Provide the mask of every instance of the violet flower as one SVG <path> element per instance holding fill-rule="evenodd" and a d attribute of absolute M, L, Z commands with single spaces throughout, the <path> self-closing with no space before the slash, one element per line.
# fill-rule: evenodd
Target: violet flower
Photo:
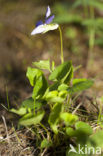
<path fill-rule="evenodd" d="M 53 22 L 54 16 L 55 15 L 51 15 L 51 11 L 49 5 L 47 8 L 45 20 L 45 23 L 41 22 L 43 21 L 38 21 L 36 25 L 36 27 L 31 33 L 31 35 L 33 35 L 41 33 L 45 33 L 51 30 L 54 30 L 58 28 L 60 26 L 58 24 L 54 23 L 51 24 L 52 20 Z"/>

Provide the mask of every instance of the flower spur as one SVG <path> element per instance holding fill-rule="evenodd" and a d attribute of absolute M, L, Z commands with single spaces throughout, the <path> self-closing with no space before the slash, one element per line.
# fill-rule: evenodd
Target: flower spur
<path fill-rule="evenodd" d="M 45 23 L 42 22 L 44 21 L 39 21 L 36 23 L 36 27 L 35 28 L 31 33 L 31 35 L 33 35 L 41 33 L 45 33 L 51 30 L 54 30 L 58 28 L 59 26 L 59 25 L 55 23 L 50 23 L 53 21 L 54 17 L 54 15 L 51 15 L 51 11 L 49 5 L 47 8 L 45 20 Z"/>

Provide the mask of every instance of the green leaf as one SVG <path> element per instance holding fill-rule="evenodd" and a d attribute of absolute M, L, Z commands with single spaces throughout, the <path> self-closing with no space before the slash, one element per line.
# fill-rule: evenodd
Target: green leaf
<path fill-rule="evenodd" d="M 28 98 L 22 102 L 21 107 L 23 107 L 29 109 L 27 108 L 33 109 L 34 107 L 34 101 L 31 96 L 30 98 Z"/>
<path fill-rule="evenodd" d="M 52 146 L 52 142 L 46 139 L 44 139 L 41 143 L 41 148 L 50 148 L 48 147 Z"/>
<path fill-rule="evenodd" d="M 46 99 L 53 98 L 53 97 L 57 97 L 58 95 L 58 91 L 54 90 L 55 91 L 51 91 L 47 92 L 45 96 L 46 96 Z"/>
<path fill-rule="evenodd" d="M 70 137 L 71 137 L 75 136 L 75 130 L 72 130 L 74 129 L 70 127 L 66 127 L 66 134 Z"/>
<path fill-rule="evenodd" d="M 68 92 L 72 94 L 77 93 L 75 92 L 79 92 L 85 90 L 89 88 L 93 85 L 94 81 L 93 80 L 83 79 L 74 79 L 73 82 L 73 86 L 68 89 Z"/>
<path fill-rule="evenodd" d="M 26 113 L 19 121 L 21 120 L 25 120 L 31 118 L 33 116 L 32 112 L 28 112 L 30 113 Z"/>
<path fill-rule="evenodd" d="M 32 115 L 29 114 L 29 115 L 20 119 L 19 122 L 20 125 L 27 126 L 39 124 L 42 119 L 43 119 L 44 115 L 44 111 L 40 112 L 38 114 Z"/>
<path fill-rule="evenodd" d="M 34 65 L 39 68 L 42 69 L 46 69 L 50 71 L 51 71 L 50 66 L 50 61 L 48 60 L 41 60 L 38 62 L 33 62 L 33 66 Z"/>
<path fill-rule="evenodd" d="M 85 78 L 81 78 L 77 79 L 73 79 L 72 84 L 73 82 L 73 86 L 74 85 L 78 83 L 87 81 L 87 79 Z"/>
<path fill-rule="evenodd" d="M 62 103 L 65 99 L 59 96 L 58 91 L 52 91 L 47 93 L 46 92 L 45 99 L 45 100 L 49 102 L 52 102 L 57 103 L 55 102 L 59 103 Z"/>
<path fill-rule="evenodd" d="M 98 130 L 95 134 L 91 135 L 88 141 L 87 146 L 92 147 L 96 147 L 103 148 L 103 130 Z"/>
<path fill-rule="evenodd" d="M 77 116 L 70 113 L 65 112 L 60 114 L 60 118 L 65 122 L 66 126 L 69 126 L 74 124 L 78 119 L 78 117 Z"/>
<path fill-rule="evenodd" d="M 60 103 L 56 103 L 58 104 L 55 104 L 50 114 L 48 121 L 50 125 L 54 132 L 55 133 L 57 134 L 58 133 L 57 126 L 58 123 L 60 118 L 60 114 L 62 111 L 62 104 Z"/>
<path fill-rule="evenodd" d="M 58 82 L 53 82 L 55 83 L 51 85 L 50 84 L 49 91 L 57 90 L 60 84 L 60 82 L 56 81 Z"/>
<path fill-rule="evenodd" d="M 25 114 L 26 114 L 27 110 L 26 108 L 19 108 L 18 110 L 13 108 L 9 110 L 11 111 L 9 112 L 12 112 L 21 116 Z"/>
<path fill-rule="evenodd" d="M 67 90 L 69 88 L 68 85 L 67 85 L 63 83 L 64 84 L 59 85 L 58 90 L 60 91 Z"/>
<path fill-rule="evenodd" d="M 92 128 L 91 127 L 91 126 L 84 122 L 80 121 L 78 121 L 75 125 L 76 131 L 75 129 L 74 135 L 76 138 L 77 143 L 83 145 L 85 145 L 87 142 L 89 138 L 89 137 L 93 132 Z"/>
<path fill-rule="evenodd" d="M 32 99 L 33 98 L 34 100 L 38 95 L 39 97 L 43 96 L 48 86 L 47 82 L 43 74 L 39 77 L 38 78 L 35 83 L 35 85 L 33 89 Z"/>
<path fill-rule="evenodd" d="M 70 70 L 65 77 L 63 82 L 67 84 L 69 84 L 71 80 L 73 77 L 73 67 L 72 65 Z"/>
<path fill-rule="evenodd" d="M 54 133 L 57 134 L 58 134 L 58 125 L 56 124 L 52 125 L 51 126 L 51 127 Z"/>
<path fill-rule="evenodd" d="M 70 70 L 72 65 L 71 61 L 66 61 L 68 62 L 65 62 L 62 64 L 56 67 L 54 71 L 53 71 L 49 77 L 49 80 L 57 80 L 55 79 L 59 80 L 62 80 Z"/>
<path fill-rule="evenodd" d="M 31 110 L 34 109 L 34 101 L 32 97 L 31 97 L 29 98 L 28 98 L 22 102 L 21 107 L 24 107 L 28 109 L 30 108 Z M 37 110 L 40 109 L 42 105 L 42 101 L 38 100 L 36 100 L 35 103 L 35 107 Z"/>
<path fill-rule="evenodd" d="M 42 75 L 42 72 L 38 69 L 29 67 L 28 66 L 26 75 L 30 82 L 31 86 L 34 86 L 35 84 L 36 79 Z"/>
<path fill-rule="evenodd" d="M 93 131 L 90 125 L 84 122 L 80 121 L 78 121 L 75 125 L 76 131 L 77 129 L 79 134 L 79 131 L 84 133 L 85 134 L 90 135 L 94 132 Z"/>
<path fill-rule="evenodd" d="M 63 90 L 59 92 L 59 97 L 63 98 L 65 100 L 67 97 L 67 92 L 68 94 L 67 90 Z"/>

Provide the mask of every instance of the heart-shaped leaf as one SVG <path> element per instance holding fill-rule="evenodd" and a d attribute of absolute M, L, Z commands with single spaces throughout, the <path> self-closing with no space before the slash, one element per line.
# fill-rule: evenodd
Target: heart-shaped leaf
<path fill-rule="evenodd" d="M 19 120 L 19 124 L 25 126 L 29 126 L 39 124 L 42 119 L 43 119 L 44 115 L 44 111 L 41 112 L 37 113 L 39 114 L 30 115 L 30 113 L 28 116 L 24 117 Z"/>
<path fill-rule="evenodd" d="M 70 72 L 72 64 L 71 61 L 66 61 L 68 62 L 65 62 L 62 64 L 56 67 L 54 71 L 53 71 L 49 77 L 49 80 L 57 80 L 55 79 L 60 80 L 61 80 L 65 77 L 68 72 Z"/>
<path fill-rule="evenodd" d="M 28 66 L 26 75 L 29 80 L 29 81 L 32 87 L 33 86 L 34 86 L 36 79 L 42 75 L 42 72 L 38 69 L 29 67 Z"/>
<path fill-rule="evenodd" d="M 38 68 L 42 69 L 46 69 L 50 71 L 51 71 L 50 66 L 50 61 L 48 60 L 41 60 L 38 62 L 33 62 L 33 66 L 34 65 Z"/>
<path fill-rule="evenodd" d="M 29 98 L 28 98 L 22 102 L 21 107 L 27 108 L 28 109 L 32 109 L 30 110 L 34 109 L 34 101 L 32 97 L 31 97 Z M 43 104 L 42 105 L 42 101 L 38 100 L 36 100 L 35 103 L 35 108 L 36 110 L 40 109 Z"/>
<path fill-rule="evenodd" d="M 40 97 L 44 95 L 42 94 L 44 94 L 46 90 L 48 85 L 46 80 L 43 74 L 41 76 L 37 78 L 34 86 L 33 91 L 32 98 L 35 99 L 38 95 Z"/>
<path fill-rule="evenodd" d="M 11 111 L 9 112 L 12 112 L 21 116 L 25 114 L 26 114 L 27 110 L 28 109 L 21 107 L 23 108 L 19 108 L 18 110 L 13 108 L 9 110 Z"/>
<path fill-rule="evenodd" d="M 80 121 L 78 121 L 75 125 L 77 131 L 78 129 L 78 134 L 79 132 L 79 131 L 84 133 L 85 134 L 90 135 L 94 132 L 93 131 L 90 125 L 84 122 Z"/>
<path fill-rule="evenodd" d="M 78 119 L 78 117 L 77 116 L 70 113 L 64 112 L 60 114 L 60 118 L 65 122 L 66 126 L 69 126 L 74 124 Z"/>
<path fill-rule="evenodd" d="M 83 79 L 74 79 L 73 82 L 73 86 L 68 88 L 68 92 L 72 94 L 74 94 L 74 93 L 82 91 L 87 89 L 91 87 L 93 84 L 94 83 L 93 80 Z"/>

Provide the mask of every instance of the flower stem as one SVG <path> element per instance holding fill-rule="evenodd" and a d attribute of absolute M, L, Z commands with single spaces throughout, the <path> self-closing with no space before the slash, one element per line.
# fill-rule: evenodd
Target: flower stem
<path fill-rule="evenodd" d="M 64 61 L 63 46 L 63 42 L 62 33 L 60 26 L 58 28 L 60 33 L 60 37 L 61 47 L 61 63 L 65 62 Z"/>

